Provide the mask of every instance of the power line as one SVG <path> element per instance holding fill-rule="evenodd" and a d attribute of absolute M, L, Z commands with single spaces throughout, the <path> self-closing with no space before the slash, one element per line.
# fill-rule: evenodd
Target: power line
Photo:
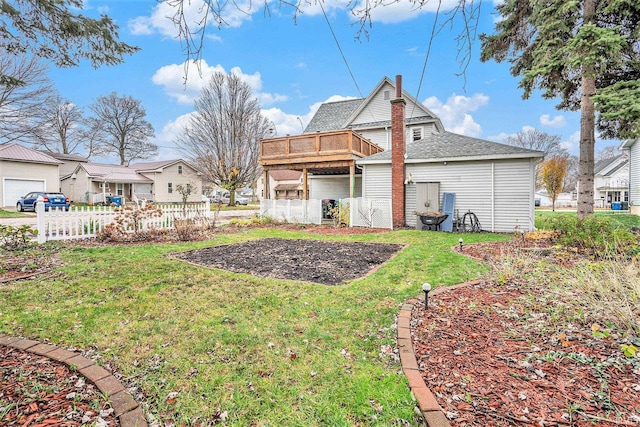
<path fill-rule="evenodd" d="M 321 0 L 318 2 L 321 8 L 323 14 L 328 25 L 332 35 L 341 55 L 346 66 L 359 94 L 361 98 L 364 98 L 350 67 L 337 38 L 329 20 L 323 6 L 323 1 Z"/>
<path fill-rule="evenodd" d="M 437 23 L 442 3 L 442 0 L 439 0 L 431 33 L 428 45 L 427 53 L 426 54 L 420 79 L 418 89 L 416 95 L 416 99 L 419 103 L 419 96 L 421 88 L 426 71 L 428 60 L 429 59 L 433 41 L 435 35 Z M 412 117 L 415 110 L 416 104 L 414 104 L 412 110 L 411 115 Z"/>

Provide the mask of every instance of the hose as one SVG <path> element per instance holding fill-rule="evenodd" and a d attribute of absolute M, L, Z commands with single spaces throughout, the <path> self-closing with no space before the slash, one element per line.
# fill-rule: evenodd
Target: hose
<path fill-rule="evenodd" d="M 461 231 L 466 232 L 481 232 L 482 228 L 480 223 L 475 213 L 469 211 L 463 215 L 461 225 Z"/>

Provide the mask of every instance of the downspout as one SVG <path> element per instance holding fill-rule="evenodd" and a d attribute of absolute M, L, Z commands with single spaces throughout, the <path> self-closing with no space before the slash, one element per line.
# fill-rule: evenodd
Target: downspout
<path fill-rule="evenodd" d="M 491 231 L 495 233 L 495 162 L 492 162 L 491 165 Z"/>

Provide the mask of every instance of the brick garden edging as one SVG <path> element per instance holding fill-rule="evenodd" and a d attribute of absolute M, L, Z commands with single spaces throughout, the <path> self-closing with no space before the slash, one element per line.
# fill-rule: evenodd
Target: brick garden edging
<path fill-rule="evenodd" d="M 105 369 L 97 365 L 91 360 L 78 353 L 62 349 L 52 345 L 43 343 L 33 340 L 12 337 L 0 334 L 0 344 L 50 358 L 54 360 L 76 368 L 87 380 L 95 384 L 99 391 L 107 396 L 114 410 L 114 414 L 118 419 L 121 427 L 147 427 L 147 423 L 142 410 L 134 400 L 130 394 L 126 392 L 123 385 Z"/>
<path fill-rule="evenodd" d="M 435 397 L 424 381 L 420 373 L 419 367 L 412 344 L 410 323 L 413 307 L 415 303 L 420 303 L 424 304 L 424 295 L 410 300 L 402 306 L 398 316 L 397 329 L 397 342 L 402 368 L 409 382 L 409 386 L 413 394 L 417 401 L 419 409 L 429 427 L 452 427 L 442 409 L 437 402 Z M 480 283 L 479 279 L 447 287 L 438 287 L 429 293 L 430 297 L 445 292 L 462 287 L 474 285 Z"/>

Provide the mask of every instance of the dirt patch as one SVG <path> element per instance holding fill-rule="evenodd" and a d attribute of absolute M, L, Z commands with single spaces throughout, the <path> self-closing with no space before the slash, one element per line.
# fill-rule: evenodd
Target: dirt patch
<path fill-rule="evenodd" d="M 330 285 L 337 285 L 366 275 L 398 253 L 404 246 L 397 244 L 340 242 L 268 238 L 236 244 L 216 246 L 174 254 L 172 256 L 195 264 L 264 277 L 305 281 Z"/>

